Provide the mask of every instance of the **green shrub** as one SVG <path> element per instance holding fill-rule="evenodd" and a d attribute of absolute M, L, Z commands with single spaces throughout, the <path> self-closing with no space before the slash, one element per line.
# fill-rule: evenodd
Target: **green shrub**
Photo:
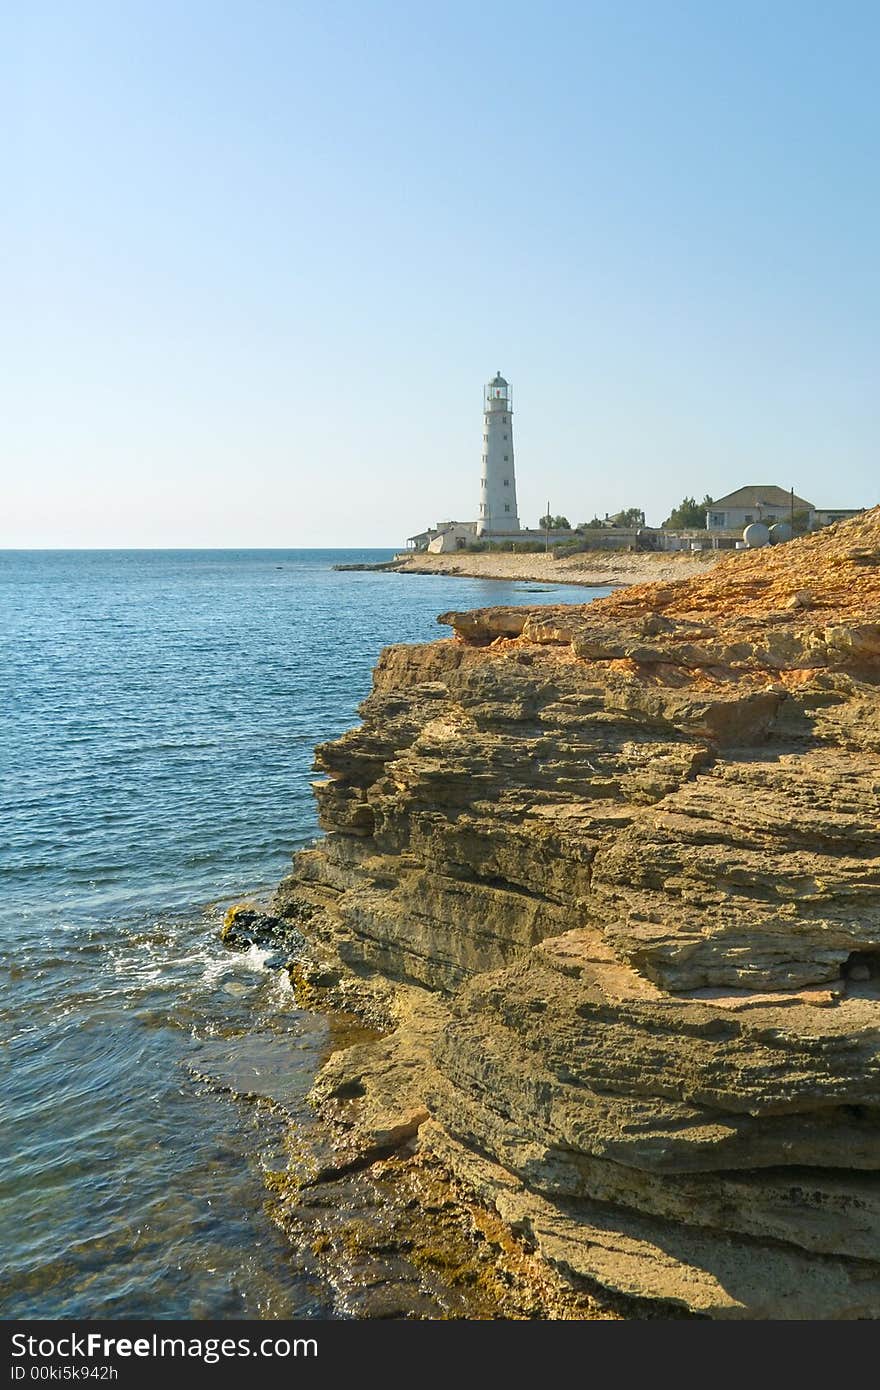
<path fill-rule="evenodd" d="M 508 553 L 542 553 L 545 549 L 545 543 L 538 541 L 515 541 L 511 540 L 497 541 L 489 541 L 482 540 L 469 543 L 464 549 L 464 553 L 477 553 L 489 551 Z"/>

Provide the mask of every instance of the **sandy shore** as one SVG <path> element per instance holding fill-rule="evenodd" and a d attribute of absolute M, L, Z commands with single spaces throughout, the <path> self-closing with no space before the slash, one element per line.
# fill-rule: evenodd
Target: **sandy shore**
<path fill-rule="evenodd" d="M 567 557 L 554 558 L 553 554 L 518 554 L 503 552 L 452 553 L 443 555 L 421 553 L 394 565 L 397 572 L 423 574 L 432 573 L 472 577 L 602 586 L 617 586 L 683 579 L 705 572 L 723 552 L 667 553 L 593 551 Z"/>

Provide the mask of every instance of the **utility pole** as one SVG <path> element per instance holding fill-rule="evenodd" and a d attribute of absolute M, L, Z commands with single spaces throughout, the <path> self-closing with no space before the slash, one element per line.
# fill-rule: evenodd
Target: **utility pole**
<path fill-rule="evenodd" d="M 548 498 L 547 505 L 545 535 L 545 553 L 549 552 L 549 539 L 550 517 L 550 501 Z"/>
<path fill-rule="evenodd" d="M 790 526 L 792 539 L 794 537 L 794 490 L 791 486 L 790 493 Z"/>

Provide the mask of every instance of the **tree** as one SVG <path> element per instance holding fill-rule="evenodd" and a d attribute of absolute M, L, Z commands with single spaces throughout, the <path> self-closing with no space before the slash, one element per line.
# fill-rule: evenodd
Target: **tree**
<path fill-rule="evenodd" d="M 553 516 L 548 513 L 540 518 L 539 524 L 542 530 L 546 530 L 571 529 L 568 519 L 562 515 Z"/>
<path fill-rule="evenodd" d="M 619 512 L 611 517 L 610 520 L 614 525 L 626 528 L 640 527 L 645 525 L 645 518 L 643 510 L 635 507 L 630 507 Z"/>
<path fill-rule="evenodd" d="M 713 504 L 713 499 L 707 494 L 699 504 L 694 497 L 685 497 L 662 524 L 664 528 L 677 529 L 706 529 L 706 513 Z"/>
<path fill-rule="evenodd" d="M 579 524 L 576 529 L 579 533 L 589 530 L 598 530 L 603 529 L 605 523 L 595 515 L 592 520 L 585 522 Z"/>

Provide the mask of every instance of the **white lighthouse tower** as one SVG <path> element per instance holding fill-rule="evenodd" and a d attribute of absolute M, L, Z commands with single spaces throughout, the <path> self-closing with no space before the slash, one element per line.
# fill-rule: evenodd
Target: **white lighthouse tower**
<path fill-rule="evenodd" d="M 512 389 L 499 372 L 484 388 L 484 413 L 480 501 L 476 531 L 478 536 L 488 533 L 507 533 L 520 531 L 516 495 L 512 419 Z"/>

